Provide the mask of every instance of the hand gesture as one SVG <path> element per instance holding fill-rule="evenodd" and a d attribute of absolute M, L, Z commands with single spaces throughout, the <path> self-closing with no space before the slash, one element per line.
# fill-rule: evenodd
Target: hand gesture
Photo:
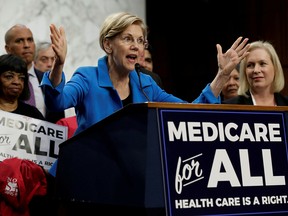
<path fill-rule="evenodd" d="M 51 24 L 50 27 L 50 32 L 51 32 L 50 36 L 52 44 L 52 47 L 56 55 L 55 65 L 64 65 L 65 60 L 67 53 L 67 44 L 65 32 L 63 27 L 60 27 L 58 30 L 54 24 Z"/>
<path fill-rule="evenodd" d="M 241 61 L 244 58 L 250 53 L 246 51 L 248 50 L 250 46 L 251 45 L 247 44 L 249 38 L 245 38 L 242 42 L 242 37 L 238 37 L 238 38 L 228 50 L 223 54 L 221 45 L 218 44 L 216 45 L 217 49 L 217 60 L 218 62 L 219 72 L 222 72 L 224 76 L 229 76 L 232 71 Z"/>

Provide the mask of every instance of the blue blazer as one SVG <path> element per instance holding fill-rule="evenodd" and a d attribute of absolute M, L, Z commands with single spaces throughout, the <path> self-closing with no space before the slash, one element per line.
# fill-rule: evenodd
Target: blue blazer
<path fill-rule="evenodd" d="M 114 88 L 108 72 L 107 59 L 107 55 L 98 60 L 98 66 L 90 66 L 80 67 L 75 71 L 70 80 L 66 84 L 64 72 L 62 75 L 62 81 L 57 87 L 53 87 L 49 79 L 49 72 L 45 73 L 42 80 L 41 86 L 44 90 L 45 94 L 45 102 L 48 109 L 55 111 L 62 111 L 68 108 L 75 107 L 75 111 L 77 116 L 78 127 L 75 133 L 75 135 L 122 108 L 123 106 L 122 102 L 115 88 Z M 157 85 L 155 81 L 150 76 L 140 72 L 142 87 L 148 97 L 150 102 L 166 102 L 189 103 L 168 93 Z M 136 71 L 134 69 L 129 75 L 133 103 L 139 103 L 148 102 L 140 87 L 139 79 Z M 195 103 L 220 103 L 220 97 L 215 97 L 210 89 L 210 85 L 208 84 L 197 99 L 192 102 Z"/>
<path fill-rule="evenodd" d="M 65 113 L 64 110 L 59 112 L 52 112 L 46 108 L 46 115 L 44 116 L 46 121 L 48 121 L 52 123 L 56 123 L 59 120 L 65 117 Z M 44 73 L 40 71 L 35 68 L 34 67 L 35 73 L 39 83 L 41 83 L 41 82 L 43 78 Z M 43 94 L 44 94 L 43 88 L 42 90 Z"/>

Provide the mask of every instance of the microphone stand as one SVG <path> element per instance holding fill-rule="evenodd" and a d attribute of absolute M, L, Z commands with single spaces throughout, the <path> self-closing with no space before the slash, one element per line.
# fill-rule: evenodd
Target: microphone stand
<path fill-rule="evenodd" d="M 141 80 L 140 75 L 141 67 L 139 63 L 136 63 L 135 65 L 135 69 L 138 75 L 140 86 L 140 88 L 141 90 L 148 102 L 151 100 L 149 98 L 143 89 Z"/>

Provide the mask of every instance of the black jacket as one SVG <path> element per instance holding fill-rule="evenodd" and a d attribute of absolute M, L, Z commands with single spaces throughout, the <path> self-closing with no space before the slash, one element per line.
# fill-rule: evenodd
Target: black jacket
<path fill-rule="evenodd" d="M 159 75 L 158 74 L 148 70 L 141 66 L 140 68 L 140 72 L 144 73 L 151 76 L 153 79 L 158 85 L 160 87 L 163 89 L 163 84 L 161 79 Z"/>
<path fill-rule="evenodd" d="M 251 96 L 250 92 L 248 93 L 249 97 L 248 98 L 244 96 L 238 96 L 222 101 L 223 104 L 236 104 L 249 105 L 253 105 L 252 97 Z M 288 98 L 286 97 L 285 97 L 279 93 L 274 93 L 275 101 L 278 107 L 279 106 L 287 106 L 288 104 Z"/>

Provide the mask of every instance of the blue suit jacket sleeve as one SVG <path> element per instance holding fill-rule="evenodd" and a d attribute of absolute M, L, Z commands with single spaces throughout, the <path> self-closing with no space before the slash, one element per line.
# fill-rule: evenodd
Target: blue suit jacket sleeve
<path fill-rule="evenodd" d="M 210 84 L 207 84 L 205 88 L 203 89 L 201 93 L 192 103 L 203 103 L 216 104 L 220 104 L 221 102 L 221 98 L 220 96 L 216 97 L 214 95 L 212 91 L 211 92 Z"/>

